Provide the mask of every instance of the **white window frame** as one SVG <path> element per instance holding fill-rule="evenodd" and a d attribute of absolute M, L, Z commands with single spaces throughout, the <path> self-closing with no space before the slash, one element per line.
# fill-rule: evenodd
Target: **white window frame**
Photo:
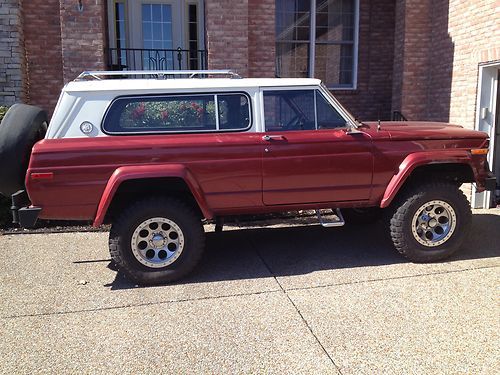
<path fill-rule="evenodd" d="M 327 86 L 329 90 L 336 90 L 334 91 L 343 90 L 351 91 L 357 89 L 358 69 L 358 60 L 359 38 L 359 14 L 360 0 L 354 0 L 354 23 L 353 58 L 353 63 L 352 70 L 353 68 L 352 87 L 342 86 L 331 86 L 328 82 L 324 82 Z M 308 77 L 313 78 L 315 74 L 316 40 L 316 10 L 317 0 L 310 0 L 310 17 L 309 48 L 309 56 L 308 54 L 309 62 L 308 70 L 309 74 Z"/>

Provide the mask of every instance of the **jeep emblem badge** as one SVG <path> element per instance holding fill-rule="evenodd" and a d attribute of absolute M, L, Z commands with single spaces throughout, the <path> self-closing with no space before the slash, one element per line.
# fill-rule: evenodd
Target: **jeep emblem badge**
<path fill-rule="evenodd" d="M 85 134 L 90 134 L 93 130 L 94 127 L 93 124 L 87 121 L 83 122 L 82 122 L 80 126 L 80 130 Z"/>

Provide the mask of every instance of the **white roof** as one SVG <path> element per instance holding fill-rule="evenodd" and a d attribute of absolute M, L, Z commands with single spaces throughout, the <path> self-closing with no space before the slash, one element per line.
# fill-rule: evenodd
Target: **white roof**
<path fill-rule="evenodd" d="M 151 78 L 149 79 L 112 79 L 72 81 L 65 86 L 64 91 L 69 92 L 121 91 L 126 91 L 135 90 L 139 91 L 181 89 L 217 89 L 259 87 L 271 87 L 308 86 L 318 86 L 321 82 L 319 79 L 307 78 L 209 78 L 157 79 Z"/>

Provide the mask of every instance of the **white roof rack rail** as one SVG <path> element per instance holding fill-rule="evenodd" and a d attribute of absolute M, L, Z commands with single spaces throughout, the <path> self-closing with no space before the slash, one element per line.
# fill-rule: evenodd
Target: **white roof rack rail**
<path fill-rule="evenodd" d="M 202 75 L 218 76 L 216 75 L 229 76 L 232 78 L 242 78 L 240 75 L 230 70 L 167 70 L 133 70 L 129 71 L 84 71 L 74 80 L 76 81 L 90 79 L 102 80 L 101 77 L 110 76 L 156 76 L 156 78 L 165 78 L 168 76 L 184 75 L 190 78 L 203 78 Z"/>

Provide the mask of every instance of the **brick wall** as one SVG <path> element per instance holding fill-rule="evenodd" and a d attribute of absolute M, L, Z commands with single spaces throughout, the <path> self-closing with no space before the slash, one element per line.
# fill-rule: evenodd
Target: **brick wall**
<path fill-rule="evenodd" d="M 393 110 L 401 110 L 408 119 L 414 120 L 417 115 L 427 112 L 427 101 L 429 78 L 428 71 L 429 67 L 431 39 L 432 34 L 431 5 L 428 0 L 397 0 L 397 9 L 396 28 L 398 33 L 396 37 L 395 64 L 396 78 L 393 83 Z"/>
<path fill-rule="evenodd" d="M 494 61 L 500 62 L 500 30 L 498 17 L 499 13 L 499 4 L 497 0 L 465 1 L 454 0 L 449 2 L 448 17 L 448 33 L 454 48 L 451 83 L 451 88 L 449 98 L 449 121 L 463 125 L 470 128 L 474 128 L 479 63 Z M 447 117 L 437 112 L 432 112 L 431 116 L 440 117 Z M 435 74 L 441 74 L 447 68 L 442 66 Z"/>
<path fill-rule="evenodd" d="M 206 43 L 208 51 L 208 65 L 209 69 L 232 69 L 244 76 L 248 76 L 249 70 L 248 62 L 249 56 L 248 0 L 240 0 L 236 1 L 226 0 L 205 0 L 205 9 Z"/>
<path fill-rule="evenodd" d="M 63 85 L 62 72 L 61 42 L 59 4 L 59 0 L 23 0 L 22 5 L 23 15 L 26 70 L 26 80 L 27 90 L 26 101 L 31 104 L 39 106 L 51 112 L 54 108 Z"/>
<path fill-rule="evenodd" d="M 106 45 L 106 11 L 105 0 L 83 1 L 83 9 L 79 10 L 76 1 L 70 1 L 60 0 L 61 37 L 62 43 L 63 76 L 64 82 L 71 81 L 84 70 L 103 70 L 106 68 L 105 61 L 104 49 Z"/>
<path fill-rule="evenodd" d="M 22 36 L 22 21 L 20 9 L 20 5 L 18 0 L 3 0 L 0 4 L 0 105 L 10 105 L 16 102 L 21 102 L 24 98 L 25 93 L 24 76 L 24 68 Z"/>
<path fill-rule="evenodd" d="M 83 1 L 83 10 L 79 10 L 77 1 L 53 0 L 21 0 L 22 17 L 24 37 L 25 57 L 25 80 L 26 90 L 25 101 L 31 104 L 40 106 L 51 113 L 56 105 L 61 89 L 65 83 L 73 79 L 84 70 L 105 69 L 104 49 L 106 37 L 106 25 L 105 0 Z"/>
<path fill-rule="evenodd" d="M 394 60 L 393 109 L 400 109 L 411 120 L 447 121 L 460 124 L 470 128 L 474 127 L 477 92 L 478 69 L 479 64 L 500 59 L 500 47 L 498 43 L 500 32 L 498 25 L 498 2 L 494 0 L 469 1 L 457 0 L 443 1 L 421 0 L 397 0 L 396 34 L 395 47 L 396 55 Z"/>
<path fill-rule="evenodd" d="M 395 0 L 375 0 L 365 1 L 361 0 L 360 4 L 358 74 L 358 82 L 357 89 L 352 91 L 342 90 L 333 91 L 334 94 L 344 106 L 350 110 L 357 118 L 364 120 L 389 119 L 391 114 L 392 82 L 392 77 L 394 50 L 395 6 Z"/>
<path fill-rule="evenodd" d="M 275 77 L 275 0 L 249 0 L 248 9 L 248 35 L 249 77 Z"/>

